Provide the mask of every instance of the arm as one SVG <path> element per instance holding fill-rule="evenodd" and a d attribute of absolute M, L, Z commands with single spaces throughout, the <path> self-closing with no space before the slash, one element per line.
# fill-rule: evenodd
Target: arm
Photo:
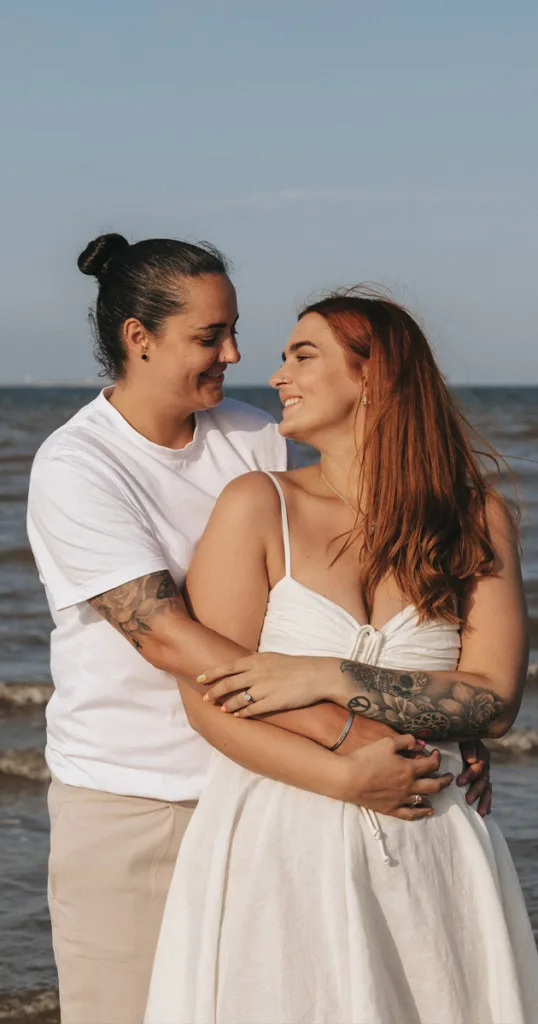
<path fill-rule="evenodd" d="M 501 736 L 509 729 L 518 711 L 526 675 L 528 644 L 526 610 L 517 547 L 509 515 L 499 501 L 491 501 L 488 513 L 491 535 L 497 555 L 494 575 L 478 581 L 464 611 L 462 651 L 458 669 L 451 672 L 413 672 L 385 669 L 360 663 L 335 659 L 287 658 L 285 666 L 280 655 L 262 655 L 224 666 L 208 675 L 208 682 L 230 676 L 213 688 L 213 697 L 221 698 L 232 690 L 248 688 L 256 700 L 255 705 L 244 708 L 236 696 L 226 701 L 229 709 L 244 717 L 323 699 L 332 699 L 356 713 L 390 726 L 396 730 L 431 739 L 464 739 L 470 736 Z"/>
<path fill-rule="evenodd" d="M 478 581 L 463 610 L 462 646 L 457 672 L 405 673 L 392 672 L 387 675 L 382 671 L 348 663 L 340 664 L 339 700 L 352 710 L 391 724 L 399 731 L 408 731 L 425 738 L 458 739 L 470 736 L 502 736 L 511 727 L 519 709 L 528 666 L 528 636 L 526 608 L 516 541 L 509 516 L 500 502 L 492 501 L 487 512 L 496 559 L 494 575 Z"/>
<path fill-rule="evenodd" d="M 240 500 L 243 486 L 237 480 L 218 504 L 206 532 L 211 541 L 206 547 L 202 541 L 189 578 L 189 598 L 198 616 L 209 621 L 212 628 L 190 620 L 186 607 L 167 571 L 154 573 L 91 599 L 90 604 L 130 641 L 139 653 L 158 668 L 182 677 L 198 672 L 202 650 L 206 661 L 215 663 L 238 651 L 238 641 L 248 650 L 256 645 L 265 612 L 268 588 L 262 546 L 244 529 L 245 502 Z M 313 742 L 263 722 L 242 723 L 202 699 L 206 688 L 183 678 L 178 682 L 191 725 L 222 753 L 256 773 L 338 799 L 359 803 L 407 820 L 432 813 L 426 803 L 421 807 L 408 807 L 413 793 L 432 794 L 450 784 L 450 778 L 436 779 L 426 777 L 439 768 L 438 754 L 416 760 L 402 758 L 398 751 L 416 749 L 412 736 L 383 740 L 365 750 L 339 758 Z M 227 546 L 236 558 L 234 569 L 217 553 Z M 217 550 L 207 572 L 205 558 L 210 550 Z M 260 508 L 258 519 L 262 533 L 264 510 Z M 229 631 L 233 639 L 226 639 L 216 630 Z M 212 534 L 219 540 L 216 549 L 212 549 Z"/>

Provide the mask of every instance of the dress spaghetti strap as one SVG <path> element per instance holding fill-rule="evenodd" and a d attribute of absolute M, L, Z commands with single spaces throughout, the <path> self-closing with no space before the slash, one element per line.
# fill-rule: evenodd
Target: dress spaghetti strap
<path fill-rule="evenodd" d="M 282 528 L 283 541 L 285 561 L 285 577 L 291 577 L 291 552 L 289 526 L 286 503 L 283 491 L 279 482 L 271 472 L 266 471 L 266 475 L 271 479 L 279 495 L 281 508 Z"/>

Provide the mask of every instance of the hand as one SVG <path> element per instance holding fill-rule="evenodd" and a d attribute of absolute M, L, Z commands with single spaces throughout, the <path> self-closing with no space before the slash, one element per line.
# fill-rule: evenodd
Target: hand
<path fill-rule="evenodd" d="M 469 786 L 465 799 L 470 806 L 478 800 L 477 812 L 483 817 L 491 813 L 492 799 L 492 787 L 490 781 L 490 753 L 488 747 L 480 740 L 471 739 L 460 742 L 460 749 L 465 767 L 456 780 L 458 786 Z"/>
<path fill-rule="evenodd" d="M 330 669 L 334 670 L 334 659 L 317 657 L 284 655 L 273 653 L 263 653 L 250 655 L 206 672 L 197 678 L 197 682 L 204 683 L 210 686 L 203 700 L 215 702 L 226 698 L 221 706 L 223 711 L 234 713 L 238 717 L 252 717 L 278 711 L 291 710 L 307 706 L 330 698 Z M 246 692 L 252 699 L 251 703 L 245 696 Z"/>
<path fill-rule="evenodd" d="M 438 777 L 431 777 L 440 767 L 441 755 L 437 749 L 430 755 L 412 759 L 401 755 L 423 753 L 423 749 L 411 734 L 391 738 L 387 737 L 339 759 L 344 771 L 344 784 L 341 799 L 396 818 L 409 821 L 431 816 L 435 813 L 427 798 L 439 793 L 450 785 L 454 778 L 451 773 Z M 411 806 L 416 793 L 424 799 L 422 805 Z"/>

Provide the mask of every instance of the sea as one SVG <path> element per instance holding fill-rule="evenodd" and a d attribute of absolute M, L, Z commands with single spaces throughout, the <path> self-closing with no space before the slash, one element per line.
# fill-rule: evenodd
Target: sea
<path fill-rule="evenodd" d="M 49 645 L 51 619 L 26 536 L 25 515 L 29 474 L 33 456 L 43 440 L 97 394 L 97 388 L 69 387 L 16 387 L 0 389 L 0 1020 L 19 1021 L 30 1019 L 37 1024 L 57 1024 L 58 1014 L 55 973 L 46 900 L 48 825 L 46 802 L 48 775 L 43 756 L 45 737 L 45 705 L 50 696 Z M 455 389 L 456 398 L 472 426 L 505 457 L 514 479 L 522 514 L 521 527 L 524 581 L 529 606 L 531 630 L 531 668 L 520 714 L 510 735 L 493 745 L 494 814 L 503 830 L 514 858 L 535 932 L 538 935 L 538 576 L 538 387 L 472 387 Z M 228 395 L 264 409 L 281 418 L 278 397 L 269 388 L 229 388 Z M 507 470 L 503 470 L 500 485 L 510 495 L 513 482 Z M 304 448 L 301 458 L 311 462 L 314 453 Z"/>

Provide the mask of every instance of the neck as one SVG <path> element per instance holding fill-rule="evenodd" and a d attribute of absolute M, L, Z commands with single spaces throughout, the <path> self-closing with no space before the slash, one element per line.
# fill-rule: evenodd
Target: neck
<path fill-rule="evenodd" d="M 320 469 L 326 479 L 352 506 L 356 508 L 359 482 L 359 458 L 355 447 L 345 442 L 339 445 L 332 446 L 320 452 Z"/>
<path fill-rule="evenodd" d="M 136 431 L 157 445 L 174 449 L 182 449 L 193 439 L 194 419 L 192 411 L 182 408 L 175 398 L 163 395 L 161 390 L 158 395 L 152 394 L 145 381 L 143 388 L 131 383 L 127 385 L 119 381 L 112 389 L 105 391 L 105 395 L 113 406 Z"/>

